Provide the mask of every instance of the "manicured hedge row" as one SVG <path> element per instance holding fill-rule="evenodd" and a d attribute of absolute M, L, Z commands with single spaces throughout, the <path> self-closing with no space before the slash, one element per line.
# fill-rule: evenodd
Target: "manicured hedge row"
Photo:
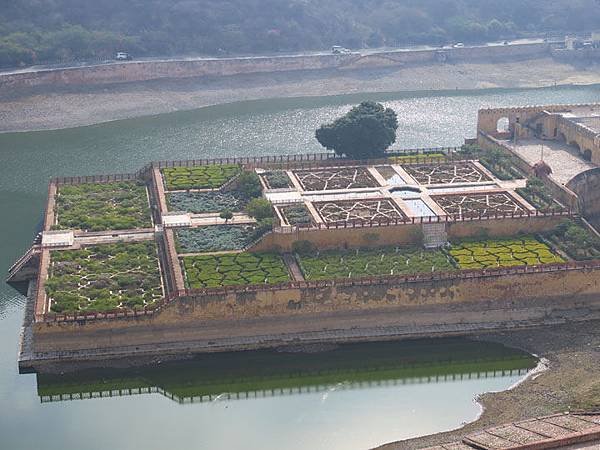
<path fill-rule="evenodd" d="M 216 164 L 211 165 L 207 165 L 191 167 L 186 167 L 164 168 L 162 171 L 167 190 L 205 189 L 214 189 L 218 188 L 242 171 L 239 165 L 227 164 L 220 165 Z"/>

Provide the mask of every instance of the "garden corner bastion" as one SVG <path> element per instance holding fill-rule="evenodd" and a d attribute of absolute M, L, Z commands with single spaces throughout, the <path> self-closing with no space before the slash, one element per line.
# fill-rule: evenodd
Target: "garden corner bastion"
<path fill-rule="evenodd" d="M 154 162 L 130 174 L 54 178 L 50 181 L 43 227 L 28 251 L 10 268 L 8 282 L 28 295 L 19 360 L 21 371 L 71 370 L 138 358 L 181 357 L 195 353 L 237 351 L 281 346 L 460 335 L 600 318 L 600 246 L 596 232 L 581 216 L 580 199 L 574 191 L 595 200 L 597 171 L 585 172 L 565 188 L 549 178 L 532 190 L 528 163 L 506 150 L 506 158 L 490 160 L 484 149 L 476 155 L 462 147 L 391 152 L 376 160 L 352 161 L 329 153 L 287 156 Z"/>

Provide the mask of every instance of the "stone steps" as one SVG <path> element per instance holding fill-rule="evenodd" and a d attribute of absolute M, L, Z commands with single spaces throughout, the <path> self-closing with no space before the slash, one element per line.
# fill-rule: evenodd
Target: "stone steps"
<path fill-rule="evenodd" d="M 447 242 L 447 238 L 446 223 L 439 222 L 441 223 L 422 223 L 423 239 L 423 243 L 425 248 L 438 248 L 444 246 Z"/>

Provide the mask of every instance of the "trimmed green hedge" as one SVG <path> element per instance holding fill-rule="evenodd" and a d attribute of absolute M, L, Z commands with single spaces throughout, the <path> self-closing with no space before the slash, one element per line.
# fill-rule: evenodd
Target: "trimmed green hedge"
<path fill-rule="evenodd" d="M 118 309 L 139 309 L 152 304 L 162 297 L 161 278 L 159 269 L 156 245 L 153 241 L 139 243 L 126 243 L 98 245 L 78 250 L 51 251 L 51 262 L 48 280 L 45 285 L 46 292 L 51 300 L 51 310 L 58 313 L 71 312 L 107 311 Z"/>
<path fill-rule="evenodd" d="M 275 284 L 290 281 L 290 277 L 285 264 L 279 255 L 263 253 L 259 254 L 245 253 L 227 255 L 206 255 L 186 257 L 182 258 L 187 283 L 189 287 L 193 289 L 240 285 L 261 284 Z"/>
<path fill-rule="evenodd" d="M 151 214 L 147 196 L 146 186 L 142 183 L 130 182 L 119 182 L 115 183 L 94 183 L 60 186 L 56 200 L 57 225 L 53 225 L 53 229 L 81 229 L 95 231 L 128 229 L 152 227 Z"/>
<path fill-rule="evenodd" d="M 319 253 L 313 256 L 296 255 L 306 280 L 322 280 L 329 279 L 393 275 L 454 270 L 453 261 L 443 252 L 439 250 L 424 250 L 412 247 L 404 248 L 385 247 L 378 249 L 368 249 L 341 251 L 328 251 Z"/>
<path fill-rule="evenodd" d="M 219 164 L 208 165 L 189 167 L 184 167 L 164 168 L 162 171 L 167 190 L 205 189 L 214 189 L 218 188 L 237 175 L 242 171 L 240 165 L 226 164 L 220 165 Z"/>
<path fill-rule="evenodd" d="M 176 192 L 167 194 L 168 207 L 170 211 L 186 211 L 195 214 L 214 212 L 216 213 L 227 209 L 233 212 L 238 212 L 243 211 L 249 199 L 243 195 L 236 192 L 223 192 L 215 191 L 213 192 Z"/>
<path fill-rule="evenodd" d="M 475 269 L 545 264 L 565 262 L 563 258 L 552 251 L 550 247 L 533 237 L 523 237 L 523 238 L 469 241 L 452 244 L 449 253 L 456 261 L 461 269 Z"/>

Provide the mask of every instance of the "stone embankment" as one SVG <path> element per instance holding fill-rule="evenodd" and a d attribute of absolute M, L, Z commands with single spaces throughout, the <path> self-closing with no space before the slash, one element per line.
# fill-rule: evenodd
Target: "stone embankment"
<path fill-rule="evenodd" d="M 175 78 L 210 77 L 265 73 L 334 69 L 341 70 L 367 68 L 374 68 L 442 63 L 493 62 L 533 59 L 550 56 L 553 50 L 553 44 L 546 43 L 498 46 L 487 46 L 408 51 L 391 51 L 366 54 L 355 53 L 340 55 L 329 54 L 290 56 L 275 56 L 232 58 L 214 58 L 160 61 L 138 61 L 69 68 L 14 72 L 0 75 L 0 89 L 12 89 L 42 86 L 109 84 Z"/>

